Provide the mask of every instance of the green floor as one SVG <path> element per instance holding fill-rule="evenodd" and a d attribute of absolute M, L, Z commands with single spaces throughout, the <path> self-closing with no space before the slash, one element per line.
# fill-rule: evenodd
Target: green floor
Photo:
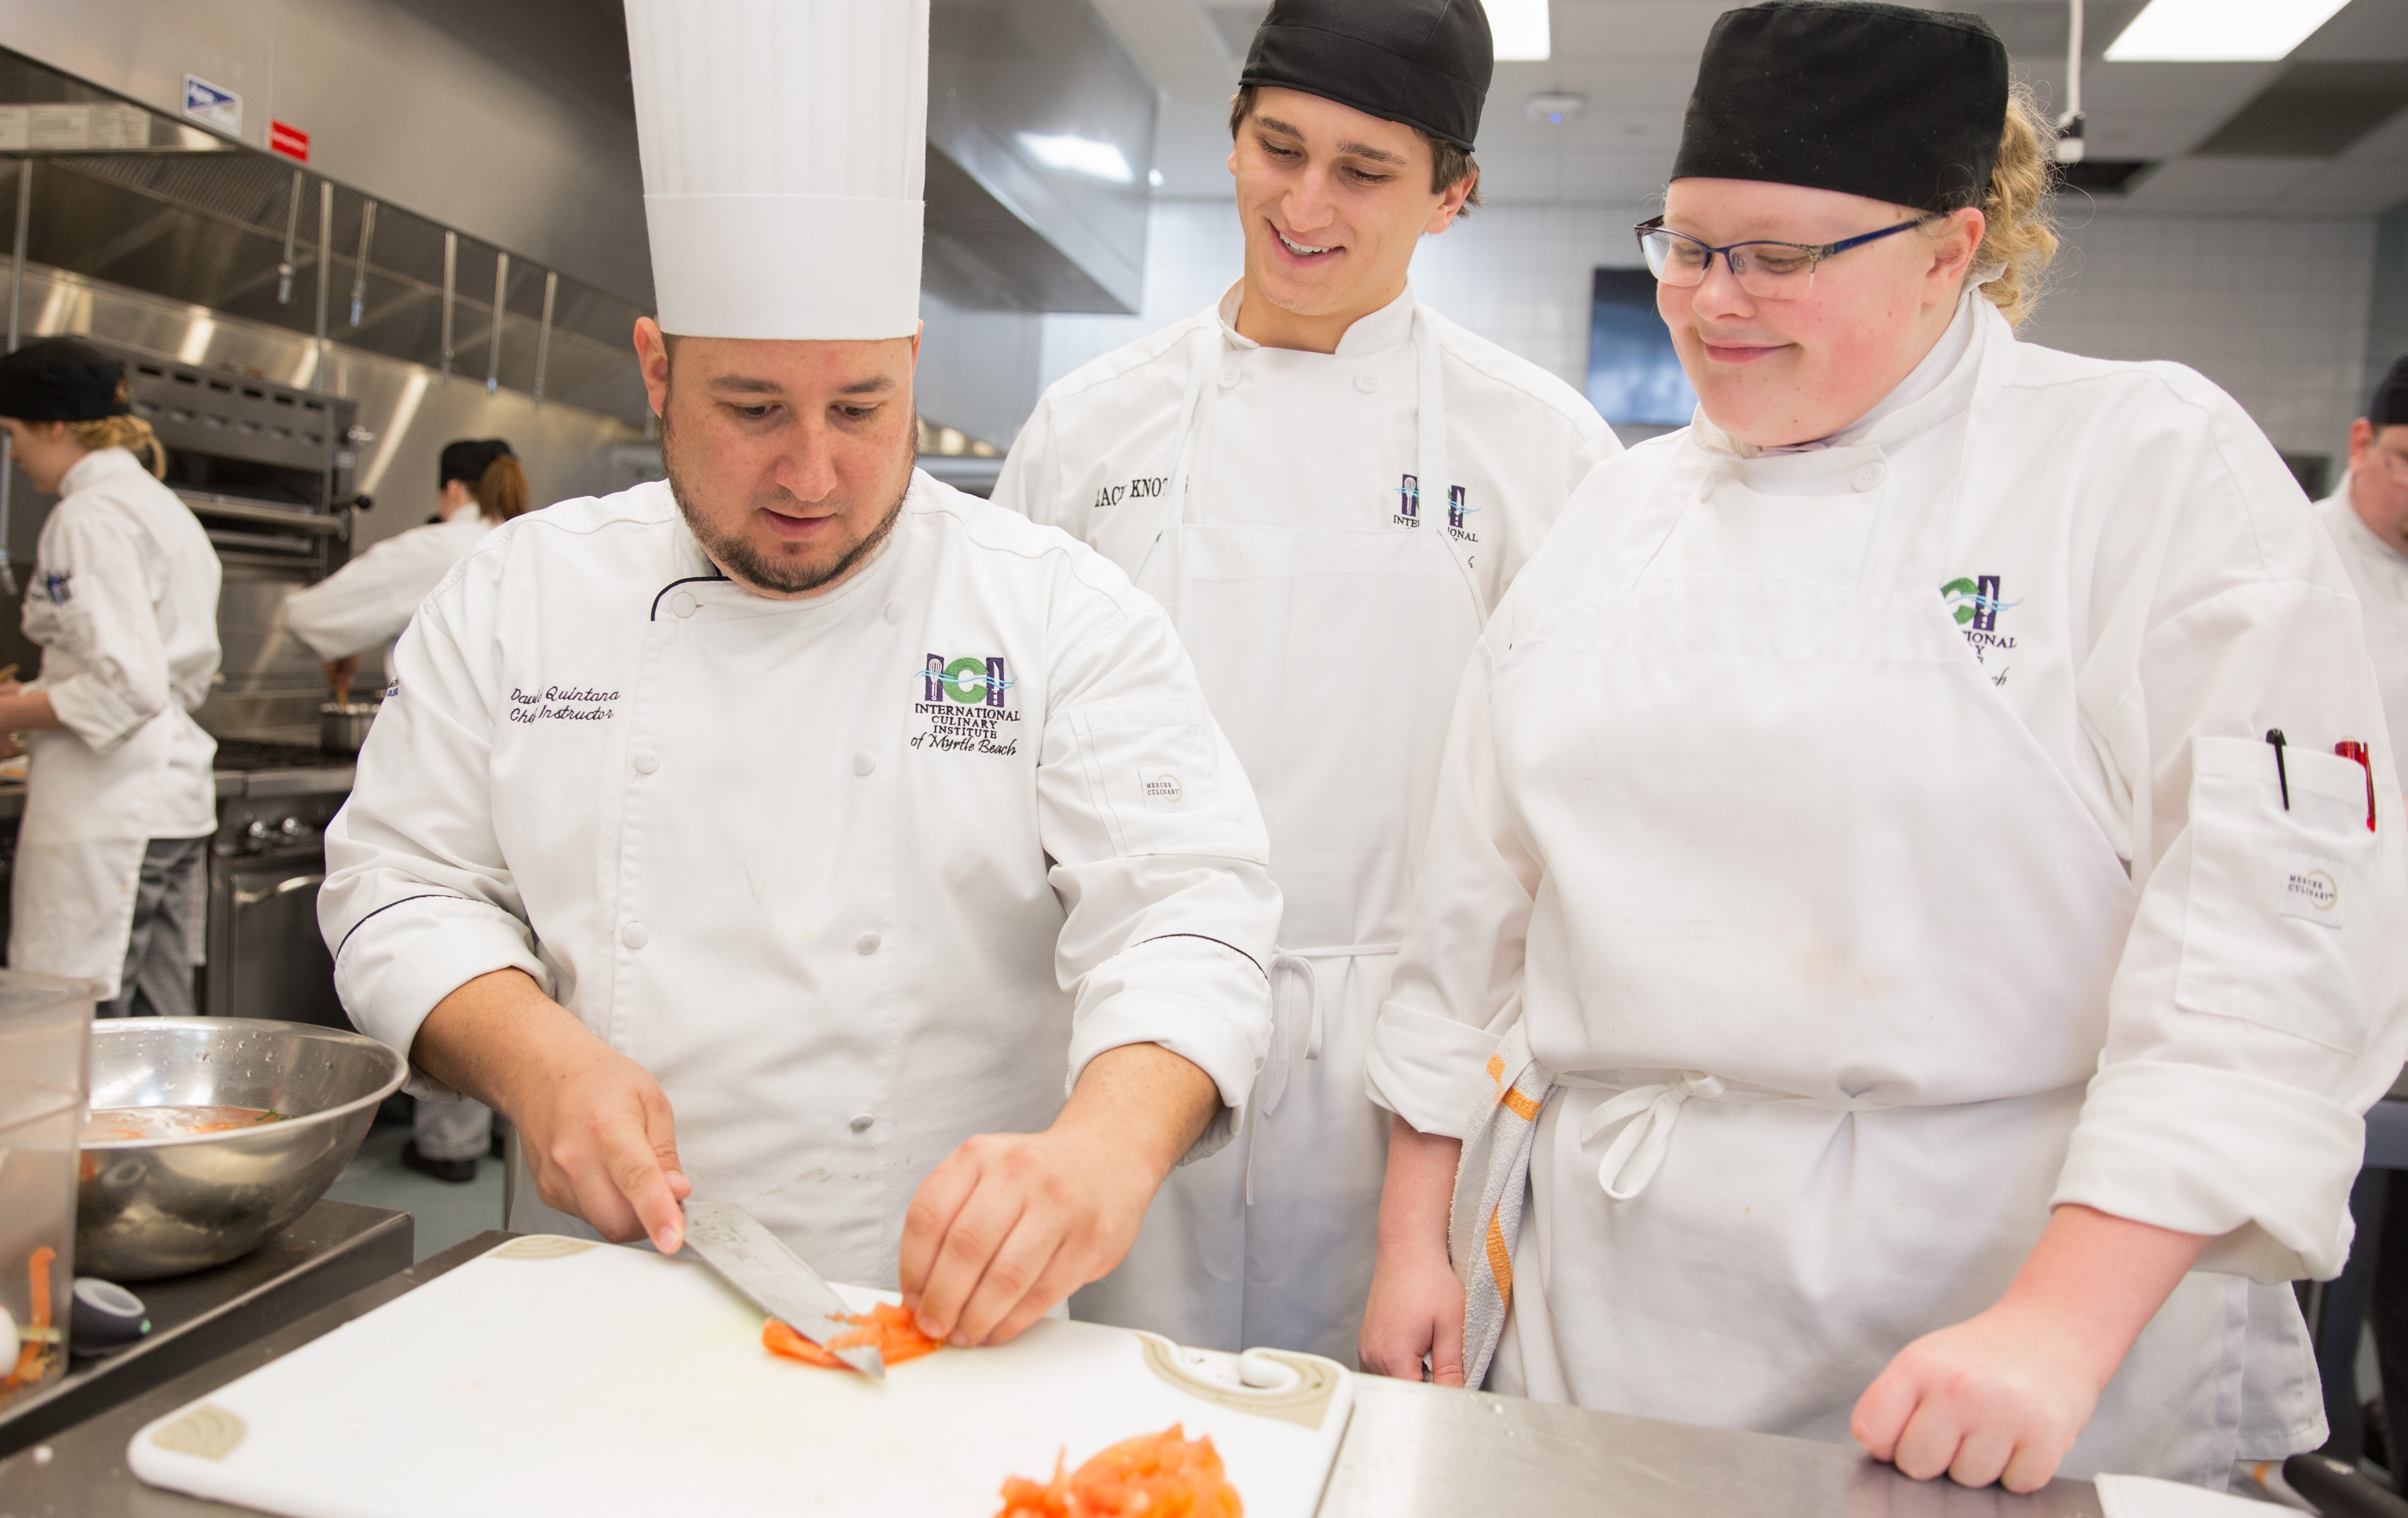
<path fill-rule="evenodd" d="M 373 1127 L 357 1157 L 326 1195 L 339 1200 L 409 1212 L 415 1219 L 414 1253 L 421 1261 L 480 1232 L 503 1227 L 503 1161 L 490 1158 L 480 1160 L 475 1181 L 453 1185 L 404 1167 L 399 1157 L 411 1131 L 406 1124 L 389 1124 Z"/>

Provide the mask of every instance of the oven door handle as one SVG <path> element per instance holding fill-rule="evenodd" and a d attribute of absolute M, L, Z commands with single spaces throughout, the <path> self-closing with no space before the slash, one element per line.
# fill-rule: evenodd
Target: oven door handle
<path fill-rule="evenodd" d="M 255 905 L 277 895 L 297 890 L 314 887 L 322 883 L 324 878 L 322 871 L 288 878 L 270 888 L 254 892 L 236 890 L 234 894 L 234 902 L 237 907 Z"/>

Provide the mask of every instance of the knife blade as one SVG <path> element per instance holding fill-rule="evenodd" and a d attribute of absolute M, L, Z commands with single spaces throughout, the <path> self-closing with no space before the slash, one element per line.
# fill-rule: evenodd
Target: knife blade
<path fill-rule="evenodd" d="M 831 1347 L 829 1339 L 857 1331 L 860 1325 L 841 1320 L 850 1310 L 842 1298 L 814 1271 L 763 1224 L 737 1204 L 689 1199 L 683 1204 L 687 1224 L 684 1243 L 741 1295 L 852 1368 L 879 1380 L 885 1376 L 882 1356 L 875 1346 Z"/>

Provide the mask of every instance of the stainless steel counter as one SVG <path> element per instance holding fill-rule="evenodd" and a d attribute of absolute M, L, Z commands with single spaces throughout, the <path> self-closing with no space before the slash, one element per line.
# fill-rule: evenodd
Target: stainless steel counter
<path fill-rule="evenodd" d="M 2061 1482 L 2028 1497 L 1910 1481 L 1843 1448 L 1769 1436 L 1727 1433 L 1365 1377 L 1320 1518 L 1468 1518 L 1481 1514 L 1612 1513 L 1617 1518 L 1723 1518 L 1771 1514 L 1799 1518 L 2095 1518 L 2101 1512 L 2089 1483 Z M 143 1487 L 124 1468 L 123 1450 L 139 1426 L 334 1329 L 494 1246 L 510 1236 L 489 1232 L 432 1258 L 0 1463 L 0 1512 L 18 1518 L 222 1518 L 249 1511 Z"/>
<path fill-rule="evenodd" d="M 408 1267 L 413 1253 L 414 1225 L 408 1214 L 334 1200 L 322 1200 L 248 1254 L 224 1265 L 184 1276 L 130 1284 L 147 1308 L 151 1332 L 133 1344 L 101 1356 L 77 1356 L 66 1376 L 0 1407 L 0 1453 L 15 1452 L 135 1397 L 229 1350 L 251 1342 Z"/>

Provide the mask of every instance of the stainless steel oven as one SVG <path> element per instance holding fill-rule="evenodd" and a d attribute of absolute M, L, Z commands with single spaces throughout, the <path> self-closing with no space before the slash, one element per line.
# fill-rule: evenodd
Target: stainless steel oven
<path fill-rule="evenodd" d="M 234 760 L 242 765 L 243 795 L 222 796 L 209 861 L 207 966 L 202 985 L 203 1010 L 210 1015 L 259 1017 L 350 1027 L 335 992 L 332 958 L 318 928 L 316 902 L 324 873 L 323 830 L 348 796 L 351 768 L 302 747 L 234 742 L 222 746 L 221 772 Z"/>

